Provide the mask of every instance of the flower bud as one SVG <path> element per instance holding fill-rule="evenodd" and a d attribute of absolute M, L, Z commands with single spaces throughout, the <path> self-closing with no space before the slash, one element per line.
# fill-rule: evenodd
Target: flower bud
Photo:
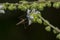
<path fill-rule="evenodd" d="M 60 39 L 60 33 L 58 34 L 57 34 L 56 38 Z"/>
<path fill-rule="evenodd" d="M 46 31 L 50 32 L 51 31 L 51 27 L 50 26 L 46 26 L 45 29 Z"/>

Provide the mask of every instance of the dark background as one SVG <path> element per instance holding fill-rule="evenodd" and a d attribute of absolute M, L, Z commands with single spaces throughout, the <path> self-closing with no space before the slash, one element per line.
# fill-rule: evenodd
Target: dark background
<path fill-rule="evenodd" d="M 7 12 L 4 14 L 0 14 L 0 40 L 59 40 L 54 37 L 56 37 L 55 33 L 54 35 L 52 31 L 50 32 L 45 31 L 44 28 L 45 26 L 43 24 L 41 25 L 37 23 L 34 23 L 29 26 L 27 26 L 28 24 L 25 25 L 25 26 L 22 24 L 21 24 L 18 26 L 16 26 L 16 24 L 19 20 L 18 21 L 18 17 L 25 14 L 27 12 L 24 12 L 20 10 L 8 11 L 10 10 L 4 10 Z M 56 9 L 52 7 L 49 8 L 47 7 L 42 11 L 40 12 L 42 12 L 42 16 L 46 19 L 52 24 L 55 26 L 59 27 L 60 29 L 60 8 L 58 9 Z M 14 2 L 15 3 L 19 1 L 20 0 L 0 0 L 0 2 L 3 2 L 1 3 L 6 2 L 12 2 L 13 3 Z M 23 29 L 26 27 L 27 27 L 27 29 Z"/>

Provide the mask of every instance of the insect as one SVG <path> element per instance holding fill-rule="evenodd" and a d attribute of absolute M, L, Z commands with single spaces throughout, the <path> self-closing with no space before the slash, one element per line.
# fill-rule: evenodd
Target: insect
<path fill-rule="evenodd" d="M 30 10 L 28 8 L 26 17 L 28 18 L 29 22 L 30 22 L 29 18 L 30 16 L 29 17 Z M 15 25 L 18 25 L 22 23 L 25 22 L 26 19 L 27 18 L 23 19 L 19 22 Z M 30 24 L 31 23 L 29 23 L 29 24 Z"/>
<path fill-rule="evenodd" d="M 27 15 L 26 16 L 28 21 L 28 25 L 30 25 L 34 22 L 31 22 L 36 18 L 38 17 L 34 15 L 40 14 L 40 12 L 38 11 L 35 10 L 37 9 L 31 9 L 33 10 L 28 9 L 27 11 Z M 25 18 L 26 19 L 21 19 L 23 20 L 19 22 L 15 25 L 18 25 L 22 23 L 27 19 Z"/>

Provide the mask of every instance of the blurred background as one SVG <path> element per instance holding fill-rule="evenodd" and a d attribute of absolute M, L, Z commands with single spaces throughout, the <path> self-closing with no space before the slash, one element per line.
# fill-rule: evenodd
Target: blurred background
<path fill-rule="evenodd" d="M 19 16 L 24 15 L 25 15 L 23 18 L 27 15 L 24 14 L 27 13 L 20 10 L 8 11 L 10 10 L 5 10 L 6 13 L 4 14 L 0 14 L 0 40 L 59 40 L 57 39 L 56 39 L 56 35 L 51 31 L 52 32 L 48 32 L 44 30 L 45 26 L 43 24 L 41 25 L 37 23 L 32 23 L 29 27 L 27 22 L 25 25 L 23 24 L 18 25 L 20 26 L 16 26 L 16 22 L 17 24 L 20 20 L 18 18 Z M 46 8 L 42 11 L 41 12 L 43 17 L 49 21 L 49 22 L 55 26 L 58 26 L 56 27 L 60 28 L 60 8 L 58 9 L 56 9 L 52 7 L 48 8 L 49 7 L 44 7 Z M 18 0 L 0 0 L 0 3 L 8 2 L 12 3 L 10 2 L 14 3 L 18 3 L 20 1 Z M 27 29 L 24 28 L 27 27 Z M 32 1 L 33 0 L 31 0 L 31 1 Z"/>

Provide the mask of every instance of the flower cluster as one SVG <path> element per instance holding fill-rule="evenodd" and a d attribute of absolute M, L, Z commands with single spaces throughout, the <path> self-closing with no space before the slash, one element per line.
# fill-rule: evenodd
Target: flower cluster
<path fill-rule="evenodd" d="M 26 11 L 28 9 L 34 9 L 43 10 L 45 8 L 43 7 L 49 6 L 47 7 L 51 7 L 51 2 L 50 1 L 46 2 L 37 2 L 39 3 L 35 2 L 31 2 L 25 1 L 21 1 L 18 3 L 3 3 L 2 6 L 3 4 L 3 9 L 7 9 L 12 10 L 19 9 L 23 11 Z"/>
<path fill-rule="evenodd" d="M 25 1 L 21 1 L 18 3 L 4 3 L 2 4 L 3 6 L 2 10 L 3 9 L 7 9 L 12 10 L 19 9 L 23 11 L 26 11 L 28 9 L 34 9 L 43 10 L 44 8 L 44 7 L 48 6 L 46 7 L 51 7 L 52 6 L 51 1 L 43 2 L 31 2 Z M 54 8 L 59 8 L 60 6 L 60 2 L 54 2 L 53 5 Z"/>
<path fill-rule="evenodd" d="M 32 22 L 33 23 L 37 23 L 36 22 L 40 24 L 44 23 L 42 24 L 46 26 L 45 29 L 46 31 L 50 32 L 52 29 L 50 28 L 53 28 L 53 32 L 55 34 L 57 34 L 56 38 L 60 39 L 60 29 L 59 28 L 54 26 L 48 22 L 48 21 L 43 18 L 40 11 L 34 10 L 36 9 L 30 10 L 28 8 L 27 12 L 27 16 L 29 23 L 30 26 Z M 42 23 L 42 21 L 43 21 L 43 22 Z"/>
<path fill-rule="evenodd" d="M 51 1 L 43 2 L 31 2 L 25 1 L 21 1 L 18 3 L 5 3 L 1 4 L 3 5 L 3 8 L 1 5 L 0 8 L 2 7 L 2 10 L 3 9 L 7 9 L 12 10 L 19 9 L 23 11 L 26 11 L 28 9 L 34 9 L 43 10 L 44 8 L 44 7 L 48 6 L 46 7 L 51 7 L 52 6 Z M 53 7 L 56 8 L 60 8 L 60 2 L 53 2 Z"/>
<path fill-rule="evenodd" d="M 52 6 L 50 1 L 44 2 L 31 2 L 25 1 L 21 1 L 18 3 L 4 3 L 1 5 L 0 6 L 0 13 L 5 13 L 4 9 L 5 10 L 8 9 L 12 11 L 13 10 L 14 10 L 18 9 L 23 11 L 27 11 L 27 16 L 29 23 L 30 26 L 31 24 L 31 23 L 35 22 L 33 23 L 38 22 L 40 24 L 44 23 L 43 24 L 47 27 L 45 27 L 45 30 L 50 32 L 52 27 L 53 29 L 53 33 L 57 34 L 56 38 L 60 39 L 60 32 L 59 28 L 56 27 L 52 25 L 46 20 L 43 18 L 40 12 L 41 11 L 36 11 L 39 10 L 43 11 L 44 7 L 47 7 L 45 6 L 50 7 Z M 60 2 L 54 2 L 53 5 L 54 8 L 60 8 Z M 44 22 L 42 22 L 42 21 L 43 21 Z"/>
<path fill-rule="evenodd" d="M 42 15 L 41 14 L 40 12 L 35 10 L 36 9 L 30 10 L 28 8 L 27 12 L 27 16 L 29 23 L 30 26 L 32 22 L 37 22 L 41 24 L 42 24 L 42 20 L 38 17 Z"/>

